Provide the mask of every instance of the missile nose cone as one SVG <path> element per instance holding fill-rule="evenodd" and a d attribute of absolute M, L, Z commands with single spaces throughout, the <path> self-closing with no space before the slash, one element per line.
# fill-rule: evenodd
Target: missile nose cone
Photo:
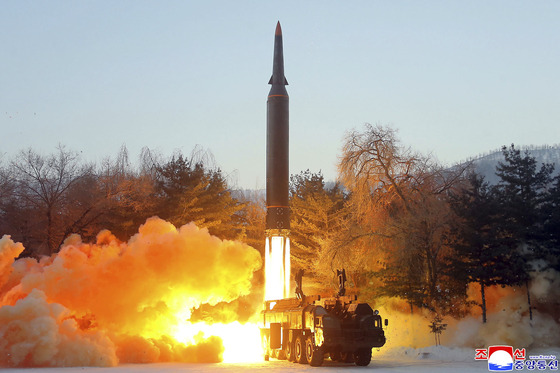
<path fill-rule="evenodd" d="M 272 85 L 283 86 L 288 84 L 288 83 L 284 75 L 284 70 L 282 38 L 282 32 L 280 22 L 278 21 L 276 26 L 274 46 L 273 70 L 273 74 L 268 83 Z M 277 90 L 280 89 L 282 92 L 286 92 L 284 88 L 278 88 L 277 86 L 276 90 L 273 88 L 275 94 L 278 94 Z"/>

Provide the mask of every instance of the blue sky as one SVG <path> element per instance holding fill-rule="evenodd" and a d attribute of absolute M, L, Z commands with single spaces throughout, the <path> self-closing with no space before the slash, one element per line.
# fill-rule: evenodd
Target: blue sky
<path fill-rule="evenodd" d="M 285 72 L 289 84 L 291 173 L 321 170 L 327 179 L 336 178 L 336 164 L 346 131 L 368 122 L 394 125 L 403 143 L 448 165 L 506 144 L 555 144 L 560 142 L 560 1 L 218 1 L 30 1 L 0 0 L 0 114 L 1 152 L 4 163 L 22 149 L 30 147 L 44 153 L 53 152 L 59 142 L 81 153 L 85 160 L 98 161 L 107 156 L 114 156 L 124 143 L 135 160 L 144 145 L 168 155 L 177 149 L 187 154 L 197 145 L 211 151 L 221 169 L 243 188 L 265 188 L 266 84 L 271 75 L 274 32 L 277 20 L 281 21 L 284 37 Z"/>

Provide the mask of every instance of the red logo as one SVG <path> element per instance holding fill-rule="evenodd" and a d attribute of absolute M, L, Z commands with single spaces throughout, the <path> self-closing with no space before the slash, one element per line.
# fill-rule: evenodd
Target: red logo
<path fill-rule="evenodd" d="M 516 349 L 514 352 L 515 361 L 516 360 L 525 360 L 525 354 L 526 356 L 525 348 L 521 349 Z"/>
<path fill-rule="evenodd" d="M 486 360 L 488 359 L 487 350 L 488 349 L 476 349 L 475 352 L 475 360 Z"/>

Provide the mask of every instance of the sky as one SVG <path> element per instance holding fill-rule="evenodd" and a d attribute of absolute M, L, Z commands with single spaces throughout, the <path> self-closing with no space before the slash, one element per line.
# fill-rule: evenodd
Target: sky
<path fill-rule="evenodd" d="M 388 1 L 145 1 L 137 0 L 55 1 L 0 0 L 0 158 L 5 164 L 21 150 L 31 147 L 44 155 L 54 152 L 58 143 L 80 153 L 83 160 L 98 162 L 117 153 L 124 143 L 135 162 L 144 146 L 169 157 L 176 150 L 188 155 L 197 146 L 211 151 L 217 164 L 235 187 L 254 189 L 265 188 L 266 103 L 272 66 L 274 34 L 277 20 L 281 22 L 284 39 L 285 70 L 290 98 L 290 172 L 321 171 L 327 180 L 334 180 L 344 138 L 349 129 L 363 129 L 364 123 L 392 125 L 404 145 L 435 158 L 445 166 L 506 145 L 551 145 L 560 143 L 560 2 L 556 0 Z"/>

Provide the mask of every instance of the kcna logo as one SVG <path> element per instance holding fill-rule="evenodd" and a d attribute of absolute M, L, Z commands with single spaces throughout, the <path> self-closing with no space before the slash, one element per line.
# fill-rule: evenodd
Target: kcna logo
<path fill-rule="evenodd" d="M 488 360 L 488 367 L 489 371 L 513 371 L 515 360 L 525 360 L 525 349 L 518 349 L 514 350 L 512 346 L 505 346 L 500 345 L 496 346 L 489 346 L 488 349 L 476 349 L 475 360 Z"/>

